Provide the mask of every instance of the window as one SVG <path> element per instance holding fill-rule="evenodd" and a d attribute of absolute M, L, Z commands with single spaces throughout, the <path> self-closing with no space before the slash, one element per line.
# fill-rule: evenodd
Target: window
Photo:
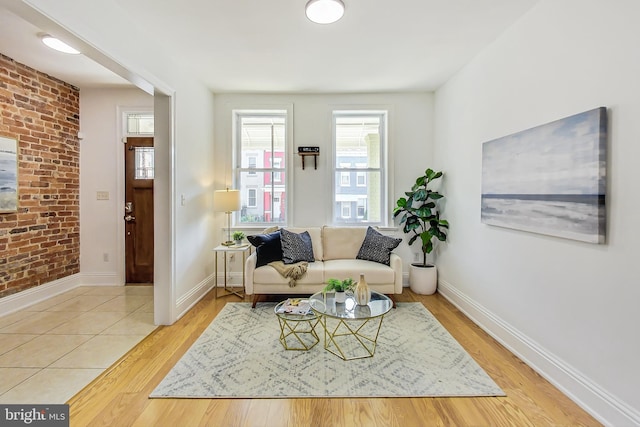
<path fill-rule="evenodd" d="M 146 137 L 154 135 L 154 113 L 142 110 L 138 111 L 122 111 L 122 129 L 124 137 Z M 139 180 L 150 180 L 154 179 L 154 147 L 135 147 L 134 160 L 134 179 Z"/>
<path fill-rule="evenodd" d="M 286 166 L 288 122 L 286 110 L 235 110 L 234 115 L 234 139 L 236 166 L 234 172 L 235 184 L 241 193 L 241 200 L 246 201 L 241 207 L 236 223 L 241 224 L 286 224 Z"/>
<path fill-rule="evenodd" d="M 364 172 L 357 172 L 356 175 L 356 186 L 361 187 L 365 187 L 366 185 L 366 173 Z M 358 169 L 363 169 L 367 167 L 366 163 L 359 163 L 356 165 Z"/>
<path fill-rule="evenodd" d="M 134 179 L 154 179 L 154 147 L 135 147 L 134 159 L 135 169 L 134 175 Z"/>
<path fill-rule="evenodd" d="M 257 192 L 256 189 L 247 189 L 247 206 L 250 207 L 256 207 L 256 196 Z"/>
<path fill-rule="evenodd" d="M 351 216 L 351 206 L 350 202 L 341 202 L 341 216 L 344 218 L 350 218 Z"/>
<path fill-rule="evenodd" d="M 389 215 L 387 211 L 386 136 L 387 115 L 386 111 L 333 111 L 333 140 L 334 189 L 333 193 L 334 219 L 335 224 L 357 224 L 386 225 Z M 351 177 L 355 177 L 355 185 L 351 186 Z"/>
<path fill-rule="evenodd" d="M 125 127 L 126 125 L 125 134 L 132 136 L 139 135 L 154 135 L 154 113 L 125 113 Z"/>
<path fill-rule="evenodd" d="M 359 198 L 357 201 L 357 218 L 360 219 L 364 219 L 366 215 L 366 199 L 364 198 Z"/>
<path fill-rule="evenodd" d="M 343 187 L 349 187 L 350 185 L 350 176 L 351 172 L 340 172 L 340 186 Z M 340 165 L 341 169 L 349 169 L 350 165 L 349 163 L 341 163 Z"/>
<path fill-rule="evenodd" d="M 278 170 L 281 169 L 282 162 L 282 159 L 280 158 L 274 158 L 273 161 L 273 167 L 274 171 L 273 178 L 275 182 L 281 182 L 282 180 L 282 173 Z M 276 200 L 274 197 L 274 202 L 279 200 L 280 199 Z"/>

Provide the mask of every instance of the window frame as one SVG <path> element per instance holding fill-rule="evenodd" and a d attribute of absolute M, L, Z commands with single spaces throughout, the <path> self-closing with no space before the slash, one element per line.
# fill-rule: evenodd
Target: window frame
<path fill-rule="evenodd" d="M 330 167 L 332 184 L 329 196 L 330 215 L 330 224 L 340 226 L 363 226 L 367 225 L 384 227 L 388 227 L 390 223 L 389 192 L 391 171 L 390 166 L 388 122 L 390 114 L 389 109 L 348 109 L 333 109 L 331 113 L 332 147 L 331 153 L 332 157 Z M 378 168 L 359 168 L 360 162 L 349 168 L 342 168 L 337 166 L 338 161 L 337 144 L 337 123 L 339 118 L 346 117 L 356 117 L 365 116 L 377 117 L 379 121 L 380 151 L 379 155 L 380 163 Z M 338 176 L 348 172 L 356 175 L 354 188 L 368 188 L 370 173 L 380 173 L 380 221 L 363 220 L 359 217 L 351 218 L 356 222 L 341 221 L 337 218 L 342 218 L 342 201 L 338 200 L 336 189 L 345 187 L 341 185 L 342 179 L 337 183 Z M 358 177 L 360 173 L 364 175 L 364 185 L 358 185 Z M 365 214 L 370 208 L 370 202 L 365 200 Z M 356 216 L 359 206 L 356 202 Z M 371 217 L 369 213 L 366 217 Z"/>
<path fill-rule="evenodd" d="M 233 226 L 245 229 L 252 228 L 262 228 L 275 225 L 284 226 L 291 224 L 293 220 L 291 211 L 292 189 L 291 181 L 294 168 L 292 160 L 292 140 L 293 106 L 289 104 L 266 109 L 244 108 L 232 108 L 232 115 L 232 162 L 234 166 L 232 172 L 234 187 L 241 190 L 241 198 L 248 201 L 248 192 L 243 194 L 241 176 L 245 172 L 253 177 L 257 175 L 271 172 L 271 179 L 270 184 L 263 184 L 267 193 L 266 185 L 270 185 L 268 192 L 272 194 L 278 194 L 281 200 L 285 193 L 284 212 L 285 221 L 278 221 L 274 220 L 257 222 L 241 222 L 242 211 L 234 212 L 233 217 Z M 244 117 L 260 117 L 258 116 L 271 117 L 275 116 L 284 118 L 284 152 L 281 162 L 285 162 L 283 168 L 274 169 L 273 157 L 270 162 L 270 167 L 260 167 L 256 164 L 255 168 L 242 168 L 242 154 L 241 135 L 242 129 L 240 119 Z M 272 211 L 263 206 L 262 214 Z M 256 205 L 258 205 L 257 201 L 260 196 L 256 190 Z M 280 180 L 275 180 L 278 174 L 280 175 Z M 269 200 L 274 204 L 272 196 Z M 260 157 L 256 156 L 256 163 Z M 248 190 L 253 187 L 244 187 Z M 284 179 L 281 178 L 284 173 Z"/>

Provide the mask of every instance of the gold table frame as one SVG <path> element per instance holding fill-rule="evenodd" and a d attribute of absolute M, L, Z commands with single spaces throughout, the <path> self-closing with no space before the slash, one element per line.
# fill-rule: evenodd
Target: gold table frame
<path fill-rule="evenodd" d="M 355 301 L 352 296 L 348 296 L 345 303 L 336 303 L 332 296 L 328 298 L 320 292 L 311 296 L 310 301 L 312 309 L 318 316 L 324 331 L 324 349 L 346 361 L 372 357 L 374 356 L 378 338 L 384 316 L 393 308 L 393 301 L 385 295 L 372 291 L 372 301 L 366 306 L 356 305 Z M 354 352 L 350 353 L 344 349 L 345 345 L 339 343 L 342 339 L 351 340 L 350 345 L 357 350 L 362 350 L 359 355 Z"/>
<path fill-rule="evenodd" d="M 231 295 L 235 295 L 241 299 L 245 298 L 246 291 L 245 286 L 245 271 L 244 267 L 246 262 L 247 254 L 251 255 L 251 244 L 242 244 L 230 246 L 220 245 L 214 248 L 213 250 L 215 254 L 214 271 L 214 299 Z M 228 254 L 232 254 L 235 253 L 242 253 L 242 285 L 241 290 L 236 291 L 233 287 L 228 286 Z M 224 293 L 219 295 L 218 276 L 218 253 L 224 253 Z"/>
<path fill-rule="evenodd" d="M 283 301 L 275 306 L 274 311 L 278 319 L 280 327 L 280 333 L 279 340 L 283 347 L 287 350 L 308 351 L 320 342 L 320 340 L 315 330 L 315 328 L 319 321 L 319 319 L 313 311 L 306 315 L 283 313 L 278 313 L 278 309 L 287 301 Z M 312 343 L 308 344 L 301 336 L 312 336 Z M 291 346 L 287 341 L 288 336 L 296 338 Z M 302 329 L 306 324 L 307 328 Z M 296 341 L 300 346 L 295 345 Z"/>

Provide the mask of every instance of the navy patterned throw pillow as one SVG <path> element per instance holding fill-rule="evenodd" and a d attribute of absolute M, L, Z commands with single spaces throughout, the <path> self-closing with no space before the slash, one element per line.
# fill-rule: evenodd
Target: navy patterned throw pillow
<path fill-rule="evenodd" d="M 266 265 L 270 262 L 275 261 L 279 261 L 283 259 L 283 253 L 281 243 L 281 234 L 279 230 L 274 232 L 265 234 L 251 235 L 247 236 L 248 241 L 254 246 L 256 247 L 256 255 L 257 257 L 256 268 Z"/>
<path fill-rule="evenodd" d="M 367 230 L 366 235 L 356 258 L 359 259 L 372 261 L 387 265 L 390 265 L 390 252 L 394 249 L 401 243 L 402 239 L 385 236 L 369 226 Z"/>
<path fill-rule="evenodd" d="M 291 264 L 302 261 L 313 262 L 315 261 L 312 245 L 311 237 L 307 231 L 299 234 L 291 232 L 285 229 L 281 229 L 282 256 L 284 264 Z"/>

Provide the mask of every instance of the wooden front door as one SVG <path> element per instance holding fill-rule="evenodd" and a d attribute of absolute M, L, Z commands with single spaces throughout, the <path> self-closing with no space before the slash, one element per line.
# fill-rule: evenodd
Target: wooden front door
<path fill-rule="evenodd" d="M 154 218 L 153 195 L 154 159 L 153 137 L 131 137 L 127 139 L 125 154 L 125 220 L 126 264 L 126 283 L 153 283 L 154 251 Z"/>

